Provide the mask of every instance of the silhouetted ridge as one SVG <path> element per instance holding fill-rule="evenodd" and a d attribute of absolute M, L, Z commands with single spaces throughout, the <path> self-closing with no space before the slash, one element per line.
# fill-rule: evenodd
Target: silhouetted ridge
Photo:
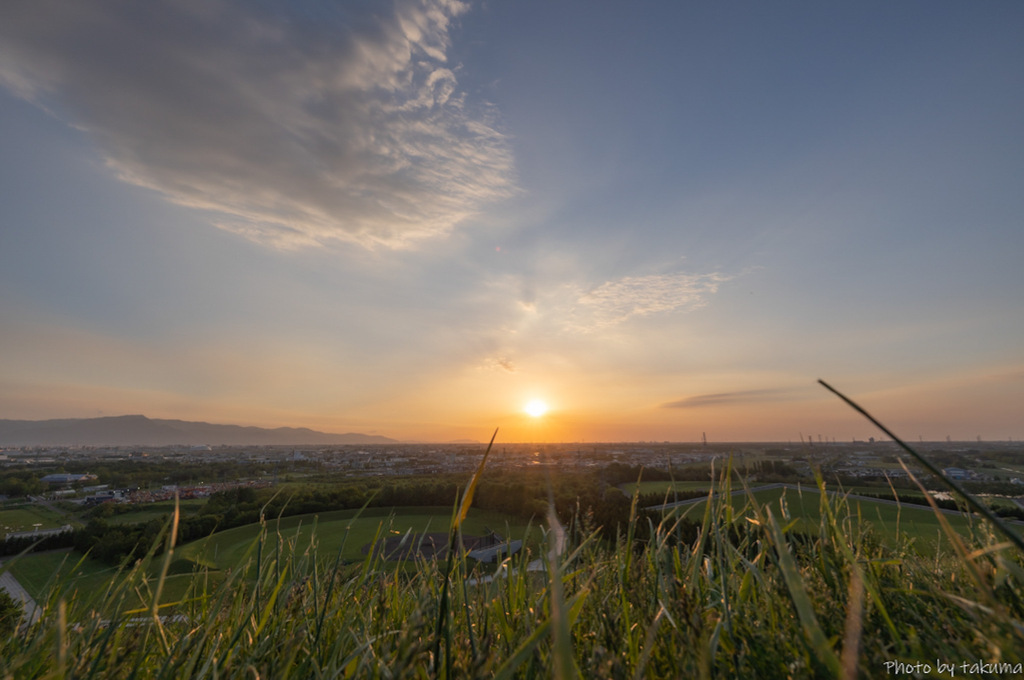
<path fill-rule="evenodd" d="M 9 446 L 120 446 L 143 445 L 159 446 L 182 445 L 328 445 L 392 443 L 396 440 L 381 436 L 356 433 L 337 434 L 320 432 L 306 428 L 281 427 L 272 429 L 249 426 L 227 425 L 177 420 L 152 419 L 142 415 L 127 415 L 82 419 L 57 419 L 37 421 L 17 420 L 0 420 L 0 445 Z"/>

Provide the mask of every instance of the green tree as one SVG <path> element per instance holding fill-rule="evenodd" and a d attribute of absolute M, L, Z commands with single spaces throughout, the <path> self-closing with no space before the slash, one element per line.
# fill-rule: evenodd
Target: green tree
<path fill-rule="evenodd" d="M 5 590 L 0 590 L 0 635 L 6 636 L 12 634 L 15 630 L 22 615 L 22 608 Z"/>
<path fill-rule="evenodd" d="M 33 474 L 23 474 L 21 475 L 12 475 L 0 481 L 0 494 L 9 496 L 15 498 L 42 493 L 44 486 Z"/>

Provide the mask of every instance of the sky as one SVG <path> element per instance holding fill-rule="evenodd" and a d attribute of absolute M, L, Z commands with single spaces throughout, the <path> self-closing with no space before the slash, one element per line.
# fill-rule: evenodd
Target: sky
<path fill-rule="evenodd" d="M 485 440 L 499 427 L 499 441 L 796 441 L 809 436 L 848 441 L 879 433 L 815 382 L 825 378 L 908 440 L 1016 440 L 1024 435 L 1024 6 L 1014 1 L 632 3 L 438 0 L 253 2 L 238 0 L 7 0 L 0 8 L 0 418 L 33 419 L 122 415 L 375 434 L 411 441 Z M 523 410 L 534 399 L 549 405 L 539 418 Z"/>

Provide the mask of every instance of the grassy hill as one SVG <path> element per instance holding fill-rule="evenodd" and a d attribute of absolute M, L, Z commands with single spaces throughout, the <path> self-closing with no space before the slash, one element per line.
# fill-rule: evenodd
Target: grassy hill
<path fill-rule="evenodd" d="M 880 677 L 920 664 L 921 677 L 1018 677 L 1024 667 L 1024 557 L 980 520 L 964 533 L 953 526 L 952 516 L 932 514 L 944 541 L 932 557 L 920 554 L 917 542 L 932 529 L 902 508 L 900 533 L 883 539 L 876 527 L 889 521 L 878 504 L 854 503 L 826 495 L 786 493 L 735 497 L 717 496 L 682 513 L 648 516 L 638 513 L 617 541 L 605 541 L 587 524 L 563 527 L 551 516 L 543 538 L 499 567 L 479 565 L 463 556 L 405 564 L 386 561 L 378 551 L 355 554 L 349 545 L 409 526 L 433 528 L 451 514 L 416 509 L 361 519 L 325 512 L 316 521 L 315 541 L 312 518 L 296 518 L 235 529 L 145 560 L 91 588 L 88 607 L 82 607 L 83 589 L 67 576 L 44 588 L 38 622 L 0 641 L 0 677 L 311 678 L 755 677 L 759 678 Z M 170 576 L 173 564 L 197 565 L 197 571 Z M 954 664 L 956 675 L 938 672 L 937 662 Z M 527 568 L 543 557 L 543 572 Z"/>
<path fill-rule="evenodd" d="M 221 583 L 228 574 L 255 560 L 257 551 L 277 554 L 282 549 L 308 552 L 316 556 L 321 567 L 339 558 L 344 562 L 362 561 L 366 555 L 364 547 L 394 535 L 447 531 L 452 512 L 450 508 L 430 507 L 413 508 L 405 507 L 338 511 L 286 517 L 218 532 L 207 538 L 176 546 L 163 588 L 171 601 L 184 598 L 193 584 L 193 575 L 201 572 L 207 585 Z M 11 572 L 35 599 L 46 599 L 53 586 L 60 586 L 66 600 L 74 603 L 74 613 L 83 615 L 97 606 L 97 602 L 111 585 L 123 580 L 125 572 L 69 550 L 24 555 L 10 565 Z M 467 536 L 493 532 L 514 538 L 523 538 L 528 528 L 522 523 L 509 524 L 506 518 L 495 513 L 472 511 L 465 521 L 462 529 Z M 161 564 L 157 560 L 139 575 L 141 581 L 154 581 L 159 577 Z M 131 609 L 143 608 L 147 600 L 138 593 L 143 591 L 129 593 L 126 606 Z"/>

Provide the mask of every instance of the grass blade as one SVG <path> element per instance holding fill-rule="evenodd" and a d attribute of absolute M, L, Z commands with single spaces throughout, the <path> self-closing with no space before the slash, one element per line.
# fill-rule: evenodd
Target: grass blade
<path fill-rule="evenodd" d="M 994 524 L 1020 551 L 1024 553 L 1024 539 L 1010 528 L 984 504 L 979 501 L 954 480 L 947 477 L 941 470 L 922 455 L 904 442 L 858 404 L 834 388 L 822 379 L 818 382 L 871 422 L 935 476 L 945 485 L 964 499 L 970 507 Z"/>

